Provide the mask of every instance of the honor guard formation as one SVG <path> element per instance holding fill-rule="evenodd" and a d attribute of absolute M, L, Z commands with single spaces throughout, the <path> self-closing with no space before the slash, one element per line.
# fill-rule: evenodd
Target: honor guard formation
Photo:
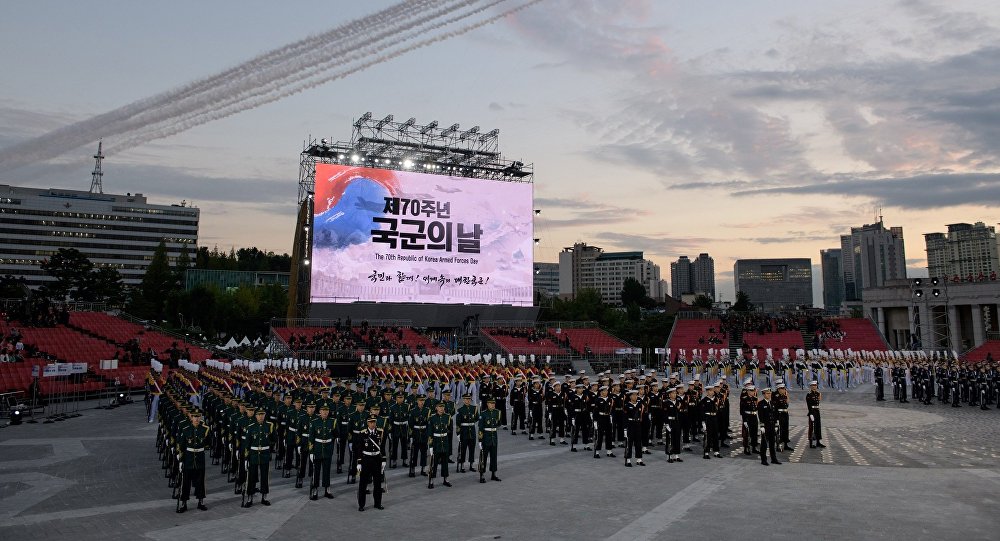
<path fill-rule="evenodd" d="M 192 484 L 198 509 L 205 510 L 206 466 L 218 467 L 246 508 L 269 504 L 270 476 L 295 477 L 294 488 L 308 490 L 309 500 L 332 499 L 331 481 L 357 485 L 358 511 L 365 511 L 369 494 L 376 509 L 383 509 L 387 469 L 407 468 L 409 478 L 425 478 L 427 488 L 452 487 L 453 473 L 478 472 L 478 483 L 502 481 L 497 474 L 501 432 L 568 447 L 569 452 L 588 451 L 594 459 L 617 458 L 620 449 L 624 467 L 645 466 L 644 456 L 661 451 L 671 464 L 684 462 L 684 452 L 708 460 L 722 457 L 721 448 L 729 447 L 735 436 L 730 428 L 730 377 L 745 377 L 738 400 L 743 454 L 759 454 L 762 465 L 781 464 L 779 453 L 793 450 L 789 443 L 789 418 L 796 412 L 808 419 L 809 447 L 823 447 L 820 382 L 812 379 L 803 406 L 792 406 L 784 381 L 774 377 L 774 388 L 755 385 L 756 374 L 727 365 L 705 366 L 707 374 L 692 371 L 685 380 L 683 364 L 677 372 L 627 370 L 621 373 L 557 375 L 528 366 L 506 366 L 476 361 L 414 365 L 361 363 L 356 379 L 331 379 L 326 370 L 282 362 L 214 361 L 170 371 L 156 364 L 149 377 L 148 420 L 158 420 L 157 451 L 180 513 L 187 512 Z"/>

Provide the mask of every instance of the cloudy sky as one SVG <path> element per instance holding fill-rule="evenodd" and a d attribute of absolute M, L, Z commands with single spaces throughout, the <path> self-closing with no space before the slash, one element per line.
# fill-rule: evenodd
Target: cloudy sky
<path fill-rule="evenodd" d="M 958 221 L 997 223 L 1000 185 L 1000 3 L 983 0 L 875 0 L 785 1 L 544 0 L 492 23 L 403 54 L 381 57 L 363 69 L 256 106 L 227 112 L 226 103 L 209 104 L 221 119 L 173 124 L 106 137 L 105 191 L 144 193 L 159 202 L 192 201 L 203 210 L 201 244 L 290 251 L 297 188 L 298 156 L 307 135 L 349 139 L 351 121 L 364 113 L 499 129 L 501 146 L 507 157 L 535 164 L 538 261 L 555 261 L 561 248 L 579 240 L 611 250 L 642 250 L 669 274 L 669 261 L 707 251 L 715 258 L 720 296 L 732 301 L 732 262 L 747 257 L 811 257 L 818 272 L 819 250 L 840 245 L 838 235 L 872 220 L 880 206 L 887 225 L 904 226 L 908 263 L 914 272 L 926 272 L 923 235 Z M 93 147 L 107 122 L 92 117 L 150 98 L 217 74 L 258 55 L 393 6 L 393 2 L 160 2 L 42 0 L 5 5 L 0 29 L 0 184 L 88 188 Z M 311 58 L 316 74 L 373 38 L 377 27 L 361 32 L 357 23 L 343 27 L 337 48 L 318 48 Z M 80 138 L 38 137 L 83 126 L 88 145 L 44 159 L 59 144 L 76 145 Z M 481 21 L 529 0 L 467 1 L 466 11 L 486 4 Z M 472 18 L 441 27 L 437 34 L 459 29 Z"/>

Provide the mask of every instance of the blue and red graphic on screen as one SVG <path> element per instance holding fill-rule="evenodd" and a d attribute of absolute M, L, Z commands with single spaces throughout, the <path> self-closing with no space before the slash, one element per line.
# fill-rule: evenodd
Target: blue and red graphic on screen
<path fill-rule="evenodd" d="M 529 304 L 532 299 L 532 185 L 332 164 L 316 164 L 311 296 L 313 302 L 350 302 L 357 301 L 516 304 Z"/>

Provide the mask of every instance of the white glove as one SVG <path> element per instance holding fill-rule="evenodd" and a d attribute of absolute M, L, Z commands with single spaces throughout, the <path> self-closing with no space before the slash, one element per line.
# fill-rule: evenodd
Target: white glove
<path fill-rule="evenodd" d="M 667 432 L 672 432 L 672 430 L 670 424 L 667 424 L 665 425 Z"/>
<path fill-rule="evenodd" d="M 478 445 L 479 449 L 481 450 L 483 448 L 482 443 L 483 442 L 479 442 Z"/>
<path fill-rule="evenodd" d="M 702 430 L 705 432 L 707 432 L 707 424 L 704 422 L 702 422 Z"/>
<path fill-rule="evenodd" d="M 814 417 L 811 413 L 808 417 L 810 421 L 814 421 Z"/>
<path fill-rule="evenodd" d="M 386 462 L 382 462 L 381 468 L 381 472 L 384 474 L 386 466 Z"/>
<path fill-rule="evenodd" d="M 182 458 L 182 454 L 178 453 L 176 456 L 176 457 L 179 462 Z"/>
<path fill-rule="evenodd" d="M 311 462 L 314 462 L 314 454 L 310 453 L 309 458 Z"/>
<path fill-rule="evenodd" d="M 357 468 L 357 472 L 360 476 L 362 468 L 361 464 L 358 464 L 356 470 Z"/>

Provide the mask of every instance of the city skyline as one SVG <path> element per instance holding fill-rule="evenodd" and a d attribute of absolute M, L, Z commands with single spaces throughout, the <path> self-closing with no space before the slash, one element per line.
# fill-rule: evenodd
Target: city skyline
<path fill-rule="evenodd" d="M 499 130 L 503 154 L 535 164 L 537 261 L 556 261 L 560 249 L 582 239 L 615 251 L 640 250 L 664 270 L 680 255 L 706 252 L 715 257 L 717 297 L 733 300 L 732 267 L 737 258 L 812 258 L 815 306 L 822 305 L 818 254 L 855 226 L 874 222 L 880 205 L 888 223 L 902 227 L 911 250 L 906 263 L 908 276 L 927 275 L 923 236 L 957 222 L 997 224 L 990 210 L 1000 201 L 995 93 L 1000 77 L 992 68 L 1000 55 L 1000 6 L 980 1 L 833 2 L 815 6 L 779 0 L 764 10 L 733 1 L 717 6 L 732 17 L 720 18 L 702 6 L 646 0 L 583 4 L 562 0 L 547 0 L 487 26 L 388 61 L 338 81 L 108 157 L 105 163 L 105 191 L 142 193 L 159 204 L 193 201 L 202 211 L 202 246 L 248 246 L 288 253 L 293 231 L 298 154 L 307 135 L 347 139 L 352 120 L 366 111 Z M 146 6 L 111 1 L 82 4 L 61 1 L 56 10 L 34 4 L 12 4 L 0 24 L 0 67 L 9 75 L 0 84 L 0 149 L 212 74 L 261 53 L 390 6 L 389 1 L 344 5 L 328 16 L 304 18 L 287 4 L 250 3 L 242 10 L 190 2 Z M 94 147 L 77 148 L 56 159 L 0 172 L 0 184 L 85 189 L 89 183 Z"/>

